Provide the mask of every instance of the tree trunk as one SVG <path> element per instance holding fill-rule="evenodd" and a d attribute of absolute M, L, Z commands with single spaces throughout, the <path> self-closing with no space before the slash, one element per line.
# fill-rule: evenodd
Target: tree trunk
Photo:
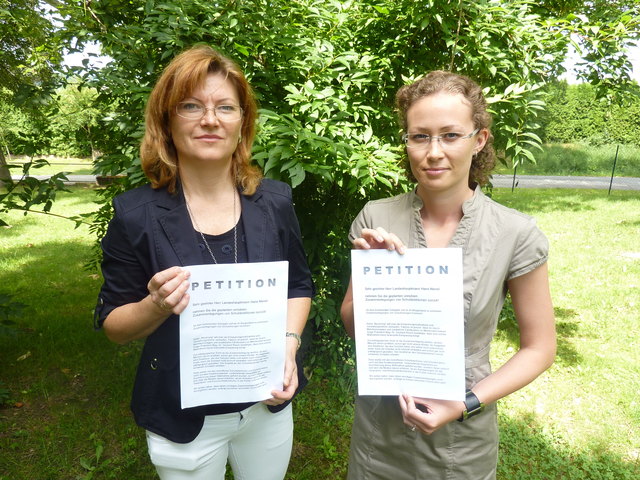
<path fill-rule="evenodd" d="M 8 169 L 5 157 L 5 156 L 1 148 L 0 149 L 0 187 L 4 186 L 5 182 L 6 181 L 2 181 L 5 180 L 9 181 L 11 177 L 9 167 Z"/>

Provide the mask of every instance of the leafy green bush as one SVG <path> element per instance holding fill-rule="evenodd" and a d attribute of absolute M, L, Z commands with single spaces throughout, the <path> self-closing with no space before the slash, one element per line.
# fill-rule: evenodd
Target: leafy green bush
<path fill-rule="evenodd" d="M 549 96 L 543 119 L 543 140 L 550 143 L 569 143 L 582 142 L 596 146 L 609 145 L 619 143 L 640 146 L 640 96 L 629 96 L 623 105 L 614 104 L 607 98 L 597 98 L 595 87 L 589 84 L 569 85 L 565 82 L 549 84 Z"/>
<path fill-rule="evenodd" d="M 111 214 L 109 199 L 118 192 L 146 182 L 139 167 L 138 153 L 145 101 L 159 72 L 179 51 L 200 41 L 211 45 L 238 61 L 255 88 L 261 108 L 261 124 L 253 156 L 268 176 L 290 182 L 318 292 L 310 321 L 317 331 L 311 357 L 314 366 L 346 378 L 353 371 L 351 343 L 346 340 L 337 313 L 349 273 L 349 245 L 346 234 L 351 221 L 366 200 L 395 194 L 409 187 L 402 177 L 399 134 L 393 104 L 398 87 L 435 69 L 454 70 L 469 75 L 484 85 L 496 119 L 494 130 L 496 146 L 507 162 L 521 163 L 534 158 L 532 152 L 541 142 L 534 132 L 543 103 L 541 85 L 556 73 L 570 37 L 565 33 L 580 23 L 578 17 L 550 18 L 541 16 L 533 1 L 417 2 L 410 0 L 349 1 L 327 0 L 220 2 L 148 1 L 137 6 L 126 0 L 107 0 L 89 3 L 63 2 L 57 6 L 71 51 L 86 42 L 99 42 L 113 61 L 97 73 L 87 66 L 72 69 L 99 93 L 96 100 L 106 111 L 95 143 L 104 154 L 95 167 L 100 174 L 127 173 L 126 181 L 103 191 L 103 205 L 93 230 L 100 236 Z M 616 35 L 600 40 L 602 48 L 614 51 L 632 21 L 615 15 Z M 602 32 L 610 31 L 609 23 L 602 25 Z M 584 39 L 594 33 L 584 30 Z"/>

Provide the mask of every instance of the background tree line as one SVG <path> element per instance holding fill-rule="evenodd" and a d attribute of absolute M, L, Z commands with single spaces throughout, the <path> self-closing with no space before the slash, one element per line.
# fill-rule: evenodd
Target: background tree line
<path fill-rule="evenodd" d="M 0 129 L 0 143 L 8 156 L 52 155 L 66 157 L 90 157 L 95 160 L 97 153 L 94 146 L 99 117 L 107 115 L 106 111 L 100 111 L 95 102 L 97 94 L 95 89 L 70 82 L 63 88 L 58 89 L 37 111 L 22 109 L 11 102 L 0 99 L 0 115 L 3 119 Z"/>
<path fill-rule="evenodd" d="M 108 115 L 109 111 L 100 111 L 96 103 L 97 91 L 93 88 L 70 83 L 58 92 L 49 105 L 44 106 L 38 113 L 45 113 L 44 118 L 20 109 L 8 102 L 0 100 L 0 115 L 3 119 L 0 129 L 0 142 L 8 155 L 21 156 L 34 155 L 34 146 L 38 146 L 38 154 L 65 157 L 90 157 L 95 160 L 99 152 L 94 149 L 99 142 L 98 124 Z M 640 146 L 640 97 L 632 96 L 622 104 L 611 103 L 608 98 L 598 98 L 595 87 L 588 83 L 568 84 L 565 80 L 547 84 L 544 88 L 547 95 L 544 109 L 539 116 L 539 137 L 543 143 L 579 143 L 596 146 L 619 144 Z"/>
<path fill-rule="evenodd" d="M 630 80 L 631 65 L 624 54 L 625 47 L 638 38 L 640 15 L 637 1 L 517 0 L 438 1 L 388 0 L 224 0 L 216 3 L 203 0 L 98 0 L 90 2 L 51 1 L 45 14 L 36 0 L 0 0 L 0 24 L 3 34 L 30 15 L 35 23 L 0 45 L 12 76 L 6 83 L 5 105 L 41 120 L 43 115 L 51 120 L 47 138 L 26 135 L 27 129 L 5 135 L 22 135 L 25 150 L 33 154 L 45 153 L 44 146 L 73 131 L 79 143 L 102 152 L 94 164 L 97 174 L 127 174 L 123 180 L 101 191 L 103 205 L 94 217 L 93 231 L 100 237 L 111 215 L 110 198 L 145 181 L 139 167 L 138 148 L 143 129 L 144 104 L 155 80 L 168 61 L 185 48 L 203 41 L 238 61 L 256 90 L 261 110 L 259 133 L 253 155 L 267 176 L 288 182 L 293 186 L 296 206 L 318 292 L 310 323 L 317 331 L 310 355 L 316 368 L 340 375 L 350 359 L 351 345 L 344 338 L 337 311 L 349 272 L 347 230 L 352 219 L 367 199 L 387 196 L 409 188 L 403 177 L 402 152 L 393 102 L 398 87 L 434 69 L 452 70 L 471 76 L 484 86 L 495 118 L 494 133 L 501 160 L 513 165 L 532 160 L 541 143 L 541 121 L 552 117 L 544 110 L 548 92 L 546 85 L 563 73 L 562 62 L 572 41 L 585 60 L 579 66 L 579 78 L 592 85 L 593 96 L 615 103 L 629 98 L 638 88 Z M 65 67 L 60 63 L 61 51 L 76 52 L 93 41 L 113 60 L 100 70 L 87 62 L 81 67 Z M 34 185 L 21 192 L 10 185 L 8 194 L 0 194 L 0 208 L 49 202 L 46 192 L 55 192 L 58 184 L 39 189 Z M 99 113 L 73 128 L 71 121 L 82 117 L 72 112 L 65 117 L 63 97 L 75 89 L 91 101 L 81 111 Z M 71 90 L 59 88 L 68 78 L 76 82 Z M 43 64 L 43 71 L 22 67 Z M 31 38 L 29 46 L 19 42 L 23 37 Z M 19 58 L 12 53 L 23 50 L 27 53 Z"/>
<path fill-rule="evenodd" d="M 568 143 L 579 142 L 595 146 L 611 144 L 623 144 L 640 146 L 640 97 L 632 96 L 625 102 L 621 104 L 613 104 L 605 98 L 597 98 L 596 89 L 591 85 L 587 83 L 575 85 L 568 85 L 565 81 L 549 85 L 548 89 L 549 95 L 544 113 L 541 116 L 542 139 L 547 143 Z"/>

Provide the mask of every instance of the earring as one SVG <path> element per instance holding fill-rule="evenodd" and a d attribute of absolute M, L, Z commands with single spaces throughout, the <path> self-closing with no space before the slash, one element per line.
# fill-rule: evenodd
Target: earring
<path fill-rule="evenodd" d="M 242 139 L 242 138 L 241 134 L 238 139 L 238 144 L 240 144 Z"/>

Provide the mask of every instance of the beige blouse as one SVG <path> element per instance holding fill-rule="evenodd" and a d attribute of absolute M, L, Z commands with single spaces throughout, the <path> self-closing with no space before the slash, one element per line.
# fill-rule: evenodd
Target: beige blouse
<path fill-rule="evenodd" d="M 548 260 L 548 242 L 532 217 L 494 202 L 477 187 L 473 196 L 463 204 L 463 216 L 448 246 L 462 248 L 465 333 L 466 387 L 470 388 L 492 372 L 489 361 L 490 344 L 496 330 L 498 317 L 506 297 L 508 280 L 530 272 Z M 349 478 L 361 480 L 378 478 L 413 479 L 416 471 L 438 478 L 466 478 L 473 479 L 494 478 L 497 449 L 496 409 L 493 405 L 481 414 L 462 423 L 453 422 L 429 436 L 408 432 L 402 423 L 396 398 L 359 397 L 357 402 L 350 457 Z M 349 235 L 351 241 L 360 236 L 363 228 L 382 228 L 395 234 L 410 248 L 428 248 L 428 241 L 422 227 L 420 211 L 424 204 L 415 191 L 390 198 L 368 202 L 353 222 Z M 467 451 L 463 458 L 454 451 Z"/>

